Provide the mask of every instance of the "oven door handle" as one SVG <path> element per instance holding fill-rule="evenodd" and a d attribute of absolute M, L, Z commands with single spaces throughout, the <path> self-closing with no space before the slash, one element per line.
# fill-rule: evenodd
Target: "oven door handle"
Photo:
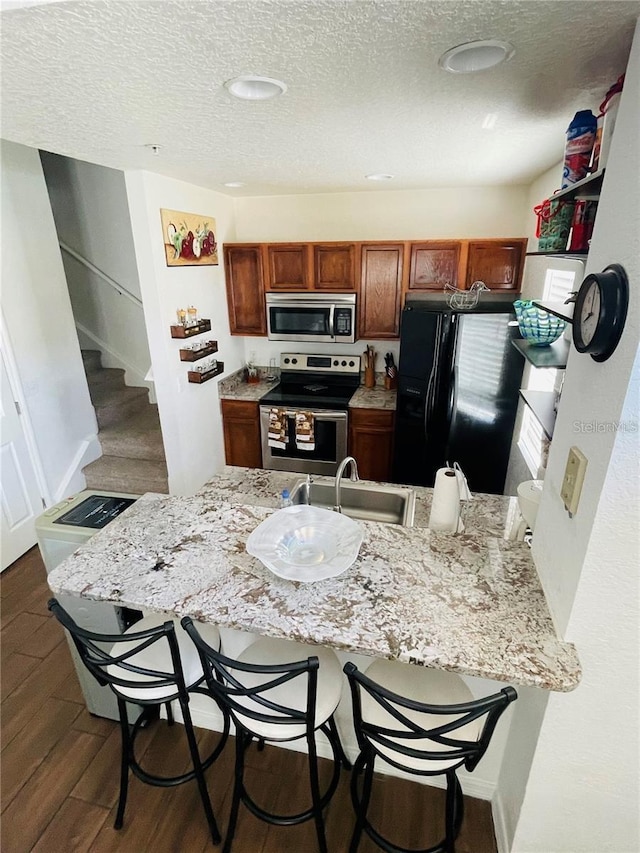
<path fill-rule="evenodd" d="M 333 302 L 330 306 L 329 319 L 329 333 L 331 338 L 335 338 L 335 305 Z"/>
<path fill-rule="evenodd" d="M 295 410 L 287 410 L 286 415 L 289 417 L 295 417 L 298 412 L 303 411 L 308 411 L 315 420 L 340 421 L 347 420 L 347 412 L 341 411 L 316 411 L 316 412 L 305 409 L 299 409 Z"/>

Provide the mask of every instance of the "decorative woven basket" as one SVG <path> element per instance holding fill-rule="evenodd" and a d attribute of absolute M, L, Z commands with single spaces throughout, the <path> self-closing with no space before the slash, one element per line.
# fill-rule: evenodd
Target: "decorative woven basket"
<path fill-rule="evenodd" d="M 534 346 L 544 346 L 550 344 L 559 338 L 566 326 L 566 322 L 533 305 L 531 301 L 518 300 L 513 303 L 521 335 Z"/>

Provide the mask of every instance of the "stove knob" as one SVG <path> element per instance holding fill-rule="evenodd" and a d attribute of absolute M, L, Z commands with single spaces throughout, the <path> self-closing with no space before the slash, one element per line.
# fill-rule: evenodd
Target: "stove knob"
<path fill-rule="evenodd" d="M 297 358 L 293 358 L 292 360 L 292 364 L 297 364 Z"/>
<path fill-rule="evenodd" d="M 339 362 L 337 359 L 333 361 L 333 366 L 339 366 Z"/>
<path fill-rule="evenodd" d="M 290 359 L 287 357 L 288 358 L 284 358 L 284 362 L 285 364 L 289 364 L 290 363 Z"/>
<path fill-rule="evenodd" d="M 355 365 L 355 363 L 352 359 L 349 363 L 349 367 L 354 367 Z"/>
<path fill-rule="evenodd" d="M 341 364 L 344 368 L 347 364 L 346 360 L 343 360 L 341 363 Z"/>

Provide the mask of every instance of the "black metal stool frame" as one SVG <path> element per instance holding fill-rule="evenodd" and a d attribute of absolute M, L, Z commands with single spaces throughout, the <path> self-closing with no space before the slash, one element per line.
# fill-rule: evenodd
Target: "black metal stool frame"
<path fill-rule="evenodd" d="M 462 824 L 464 813 L 464 799 L 456 771 L 462 764 L 469 772 L 474 769 L 486 751 L 498 720 L 510 702 L 518 698 L 515 689 L 509 685 L 498 693 L 472 702 L 447 705 L 431 705 L 406 698 L 392 692 L 368 678 L 349 661 L 344 667 L 349 683 L 352 697 L 354 724 L 360 753 L 354 765 L 351 781 L 351 796 L 357 820 L 350 846 L 350 853 L 356 853 L 364 830 L 385 853 L 455 853 L 455 842 Z M 371 794 L 375 761 L 378 756 L 393 767 L 420 776 L 446 775 L 445 837 L 436 845 L 418 851 L 398 846 L 381 835 L 372 825 L 367 817 Z M 362 713 L 361 688 L 399 723 L 399 729 L 393 729 L 374 725 L 364 721 Z M 459 715 L 458 719 L 434 728 L 424 729 L 403 714 L 400 708 L 440 716 Z M 439 761 L 454 761 L 453 767 L 433 771 L 415 768 L 394 760 L 380 747 L 410 758 Z M 484 716 L 486 717 L 479 739 L 475 741 L 456 739 L 446 735 Z M 439 751 L 409 746 L 394 739 L 421 741 L 427 740 L 447 748 Z M 360 775 L 364 772 L 362 794 L 358 791 Z"/>
<path fill-rule="evenodd" d="M 268 823 L 276 825 L 297 825 L 313 818 L 315 823 L 319 849 L 323 853 L 328 853 L 322 812 L 333 795 L 338 785 L 341 767 L 352 769 L 342 747 L 333 715 L 320 726 L 315 726 L 315 713 L 319 659 L 314 656 L 298 662 L 270 665 L 245 663 L 228 658 L 211 648 L 199 635 L 190 618 L 186 616 L 180 623 L 192 638 L 199 652 L 211 695 L 220 706 L 228 710 L 236 729 L 236 752 L 233 796 L 223 853 L 230 853 L 241 802 L 255 816 Z M 244 755 L 253 740 L 257 739 L 259 749 L 263 747 L 265 741 L 280 743 L 298 740 L 303 737 L 307 740 L 312 806 L 304 811 L 293 815 L 277 815 L 266 811 L 250 797 L 244 784 Z M 300 677 L 308 677 L 306 709 L 302 711 L 276 703 L 261 694 Z M 315 731 L 322 731 L 331 746 L 334 764 L 332 777 L 325 793 L 320 792 Z M 260 722 L 286 726 L 299 724 L 305 727 L 304 734 L 288 737 L 264 737 L 249 730 L 239 716 Z M 274 677 L 259 685 L 246 688 L 231 671 L 269 675 Z M 263 708 L 263 712 L 239 703 L 237 698 L 248 698 Z"/>
<path fill-rule="evenodd" d="M 172 787 L 196 779 L 213 844 L 220 844 L 221 837 L 212 809 L 204 773 L 219 756 L 227 740 L 230 722 L 228 714 L 223 709 L 224 725 L 220 740 L 211 754 L 203 761 L 200 757 L 189 708 L 189 693 L 210 694 L 203 685 L 204 675 L 193 685 L 186 686 L 174 624 L 169 620 L 161 625 L 143 631 L 114 635 L 98 634 L 79 627 L 55 598 L 48 601 L 48 608 L 69 633 L 85 666 L 101 686 L 109 686 L 116 696 L 118 707 L 122 746 L 119 801 L 114 827 L 117 831 L 122 828 L 128 793 L 129 769 L 144 783 L 162 787 Z M 159 717 L 159 705 L 166 705 L 168 726 L 174 724 L 171 703 L 177 699 L 180 705 L 193 768 L 186 773 L 170 777 L 153 775 L 145 771 L 135 757 L 135 739 L 140 729 L 153 719 Z M 165 641 L 169 644 L 173 672 L 146 669 L 131 663 L 127 660 L 153 644 Z M 174 686 L 176 691 L 160 700 L 133 698 L 119 692 L 117 688 L 127 688 L 141 691 Z M 140 706 L 142 710 L 135 722 L 129 724 L 127 703 Z M 136 646 L 120 655 L 112 655 L 114 645 L 135 642 Z M 125 675 L 120 677 L 108 672 L 106 668 L 116 665 Z M 126 671 L 144 676 L 149 680 L 127 679 Z"/>

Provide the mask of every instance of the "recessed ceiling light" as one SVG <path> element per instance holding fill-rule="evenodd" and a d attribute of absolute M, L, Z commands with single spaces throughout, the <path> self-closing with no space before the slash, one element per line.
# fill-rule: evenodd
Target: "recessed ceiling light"
<path fill-rule="evenodd" d="M 266 100 L 281 94 L 287 91 L 287 87 L 285 83 L 276 79 L 262 76 L 248 75 L 242 75 L 225 82 L 224 85 L 231 94 L 240 99 L 249 100 Z"/>
<path fill-rule="evenodd" d="M 237 188 L 244 187 L 246 183 L 242 182 L 236 181 L 233 181 L 224 183 L 225 188 L 226 187 L 233 188 Z"/>
<path fill-rule="evenodd" d="M 477 72 L 491 68 L 511 59 L 515 52 L 515 48 L 510 43 L 498 40 L 479 40 L 459 45 L 446 51 L 437 62 L 443 69 L 452 73 L 460 74 Z"/>
<path fill-rule="evenodd" d="M 384 173 L 373 173 L 365 176 L 367 180 L 368 179 L 374 181 L 385 181 L 393 179 L 394 177 L 393 175 Z"/>

